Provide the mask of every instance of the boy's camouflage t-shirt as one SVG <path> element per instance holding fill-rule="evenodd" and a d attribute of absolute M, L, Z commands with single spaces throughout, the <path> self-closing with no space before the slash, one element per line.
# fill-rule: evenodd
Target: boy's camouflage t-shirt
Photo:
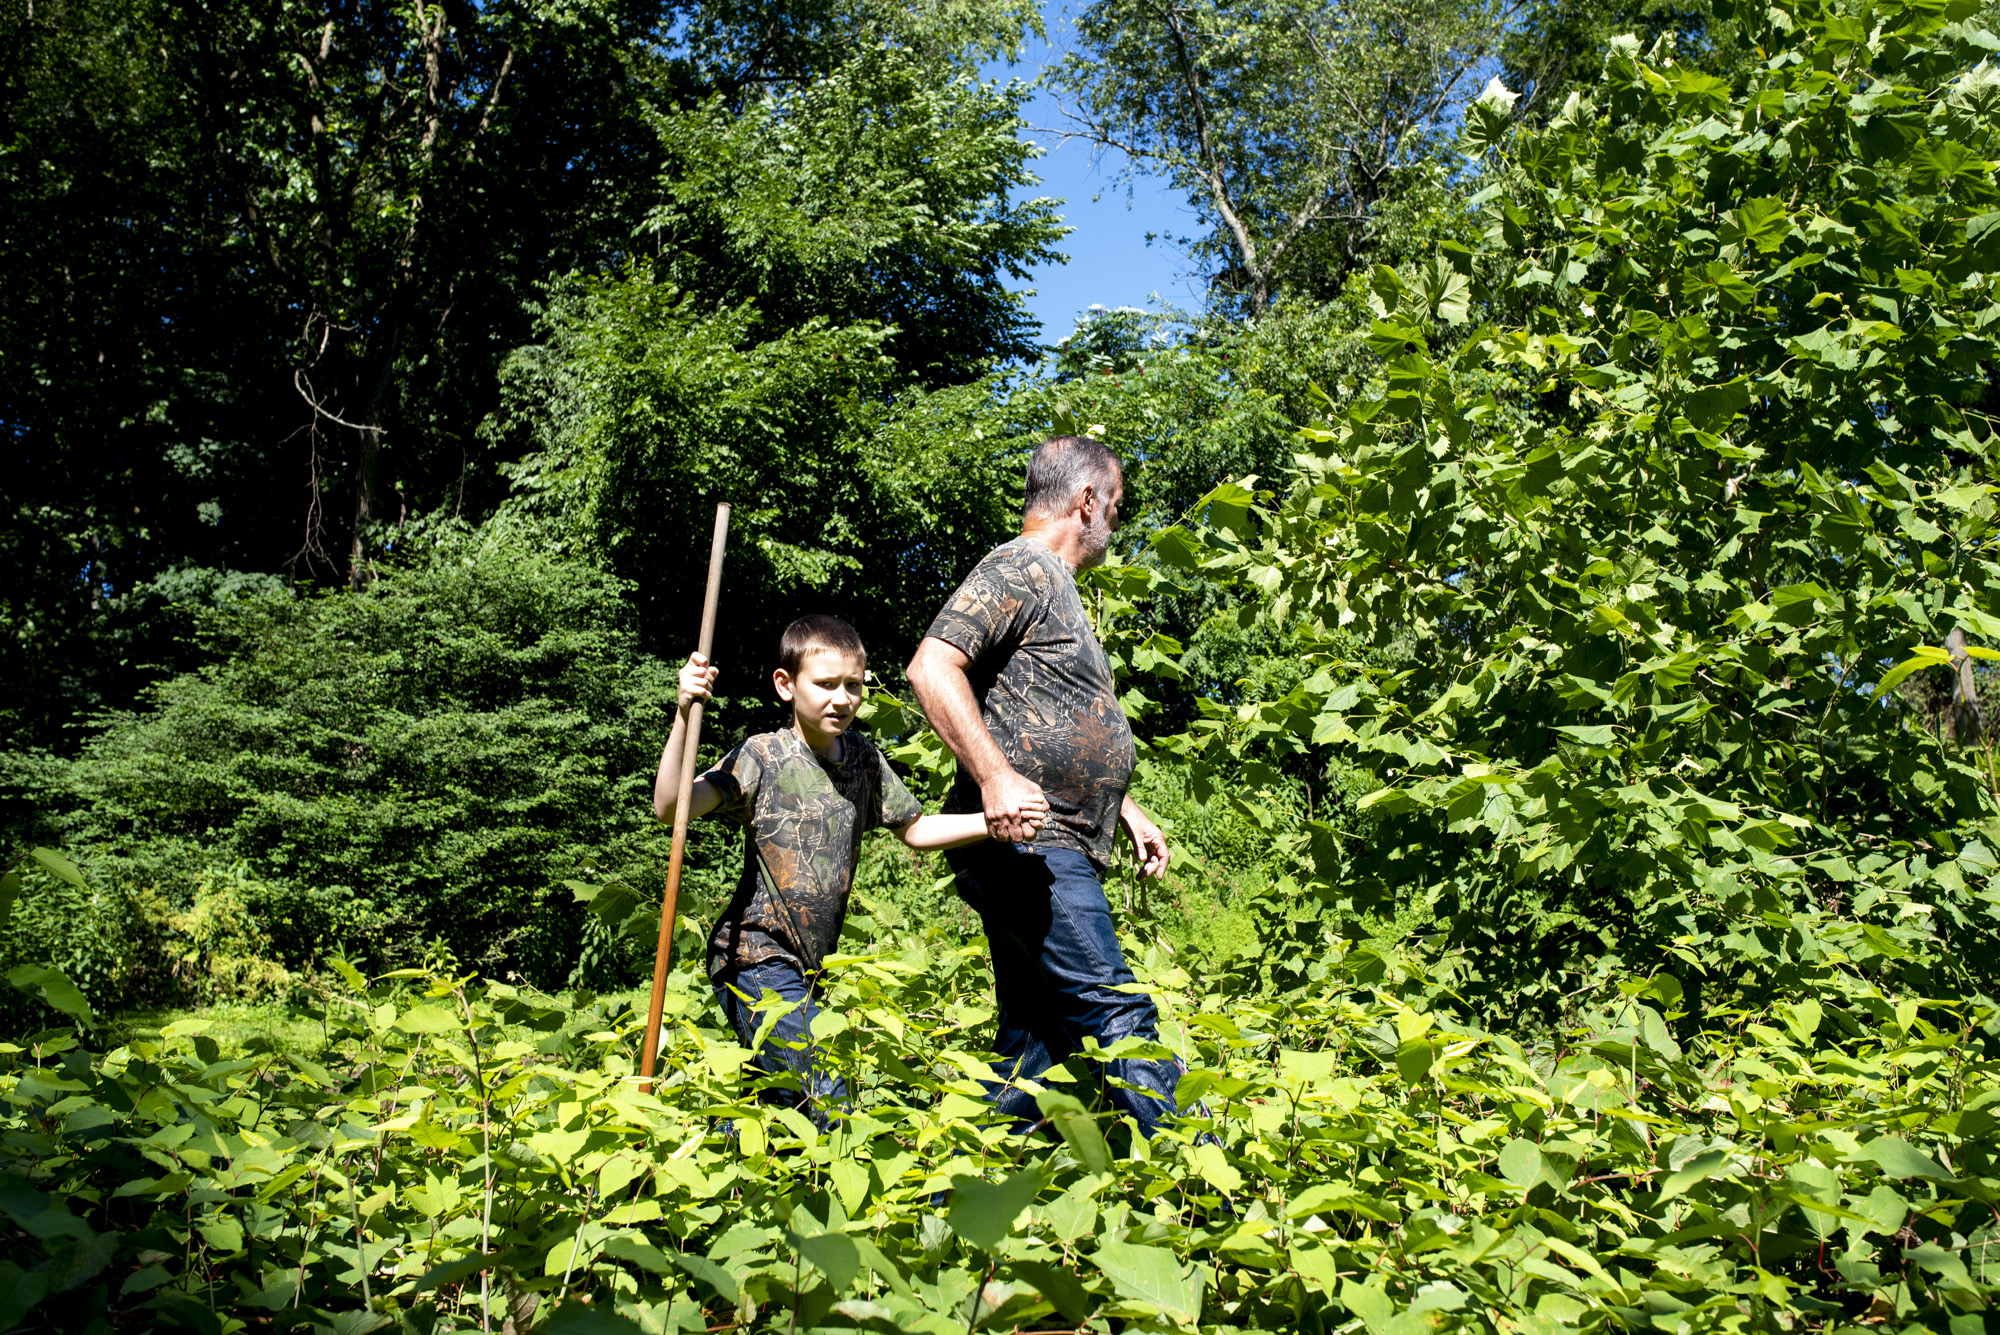
<path fill-rule="evenodd" d="M 898 829 L 922 815 L 921 807 L 870 740 L 854 732 L 842 736 L 840 762 L 821 758 L 794 733 L 788 730 L 749 737 L 703 775 L 722 797 L 713 815 L 746 826 L 745 866 L 738 887 L 709 941 L 708 970 L 712 977 L 728 967 L 782 959 L 810 975 L 833 948 L 841 930 L 863 833 L 880 825 Z"/>
<path fill-rule="evenodd" d="M 971 660 L 967 675 L 989 732 L 1012 767 L 1041 787 L 1050 804 L 1050 817 L 1036 841 L 1039 847 L 1070 847 L 1086 853 L 1101 872 L 1109 865 L 1118 816 L 1136 762 L 1133 736 L 1116 696 L 1109 660 L 1088 622 L 1071 568 L 1041 541 L 1023 536 L 995 549 L 971 572 L 926 632 L 953 645 Z M 948 812 L 981 812 L 984 803 L 977 783 L 963 766 L 943 809 Z"/>

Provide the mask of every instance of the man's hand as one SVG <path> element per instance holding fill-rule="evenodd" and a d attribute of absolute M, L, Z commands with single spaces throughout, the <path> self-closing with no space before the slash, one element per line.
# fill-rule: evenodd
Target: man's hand
<path fill-rule="evenodd" d="M 1139 873 L 1142 878 L 1158 878 L 1163 876 L 1170 861 L 1171 853 L 1164 834 L 1151 818 L 1128 796 L 1123 801 L 1120 814 L 1121 824 L 1132 842 L 1135 860 L 1139 865 Z"/>
<path fill-rule="evenodd" d="M 1011 842 L 1026 843 L 1034 839 L 1048 811 L 1048 802 L 1041 788 L 1010 767 L 1004 767 L 994 774 L 982 786 L 984 814 L 991 837 Z"/>

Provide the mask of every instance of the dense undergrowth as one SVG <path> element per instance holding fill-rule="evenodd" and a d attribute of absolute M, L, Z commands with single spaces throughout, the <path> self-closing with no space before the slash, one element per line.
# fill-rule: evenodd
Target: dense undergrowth
<path fill-rule="evenodd" d="M 641 1018 L 628 1004 L 410 971 L 369 982 L 352 971 L 323 999 L 323 1041 L 308 1051 L 223 1051 L 192 1018 L 97 1051 L 89 1010 L 57 980 L 16 973 L 80 1021 L 4 1046 L 5 1321 L 27 1328 L 372 1329 L 648 1329 L 1110 1330 L 1221 1327 L 1282 1330 L 1977 1329 L 2000 1288 L 2000 1099 L 1990 1010 L 1909 993 L 1844 961 L 1836 924 L 1772 916 L 1783 951 L 1814 966 L 1817 996 L 1761 1012 L 1686 1014 L 1670 973 L 1619 980 L 1585 1005 L 1587 1023 L 1527 1044 L 1431 1004 L 1412 961 L 1364 948 L 1313 962 L 1314 988 L 1259 998 L 1242 971 L 1196 979 L 1156 947 L 1138 969 L 1167 1016 L 1161 1041 L 1193 1066 L 1181 1093 L 1206 1107 L 1149 1144 L 1091 1111 L 1098 1053 L 1050 1074 L 1036 1137 L 994 1124 L 980 1088 L 992 997 L 980 947 L 865 900 L 831 969 L 823 1050 L 857 1092 L 851 1113 L 823 1133 L 796 1112 L 760 1103 L 692 965 L 682 963 L 670 987 L 659 1084 L 648 1094 L 632 1076 Z M 684 923 L 682 961 L 700 958 Z"/>

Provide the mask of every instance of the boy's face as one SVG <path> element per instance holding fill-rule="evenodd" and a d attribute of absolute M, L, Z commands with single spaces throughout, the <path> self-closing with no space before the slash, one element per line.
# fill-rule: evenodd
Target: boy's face
<path fill-rule="evenodd" d="M 795 675 L 778 668 L 773 679 L 780 698 L 792 704 L 795 723 L 809 744 L 819 741 L 829 744 L 849 728 L 865 692 L 865 657 L 832 650 L 819 649 L 806 652 Z"/>

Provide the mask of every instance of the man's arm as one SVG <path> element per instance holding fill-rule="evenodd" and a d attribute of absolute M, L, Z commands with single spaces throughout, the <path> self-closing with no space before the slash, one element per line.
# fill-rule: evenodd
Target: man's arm
<path fill-rule="evenodd" d="M 1132 841 L 1135 859 L 1140 865 L 1140 876 L 1154 878 L 1163 877 L 1171 856 L 1164 833 L 1129 795 L 1123 799 L 1120 814 L 1121 824 Z"/>
<path fill-rule="evenodd" d="M 1047 812 L 1047 801 L 1040 788 L 1013 769 L 984 724 L 966 672 L 971 660 L 956 646 L 935 637 L 925 637 L 909 665 L 908 676 L 919 704 L 935 730 L 981 789 L 986 823 L 995 837 L 1015 842 L 1032 841 L 1038 825 L 1029 815 Z"/>

